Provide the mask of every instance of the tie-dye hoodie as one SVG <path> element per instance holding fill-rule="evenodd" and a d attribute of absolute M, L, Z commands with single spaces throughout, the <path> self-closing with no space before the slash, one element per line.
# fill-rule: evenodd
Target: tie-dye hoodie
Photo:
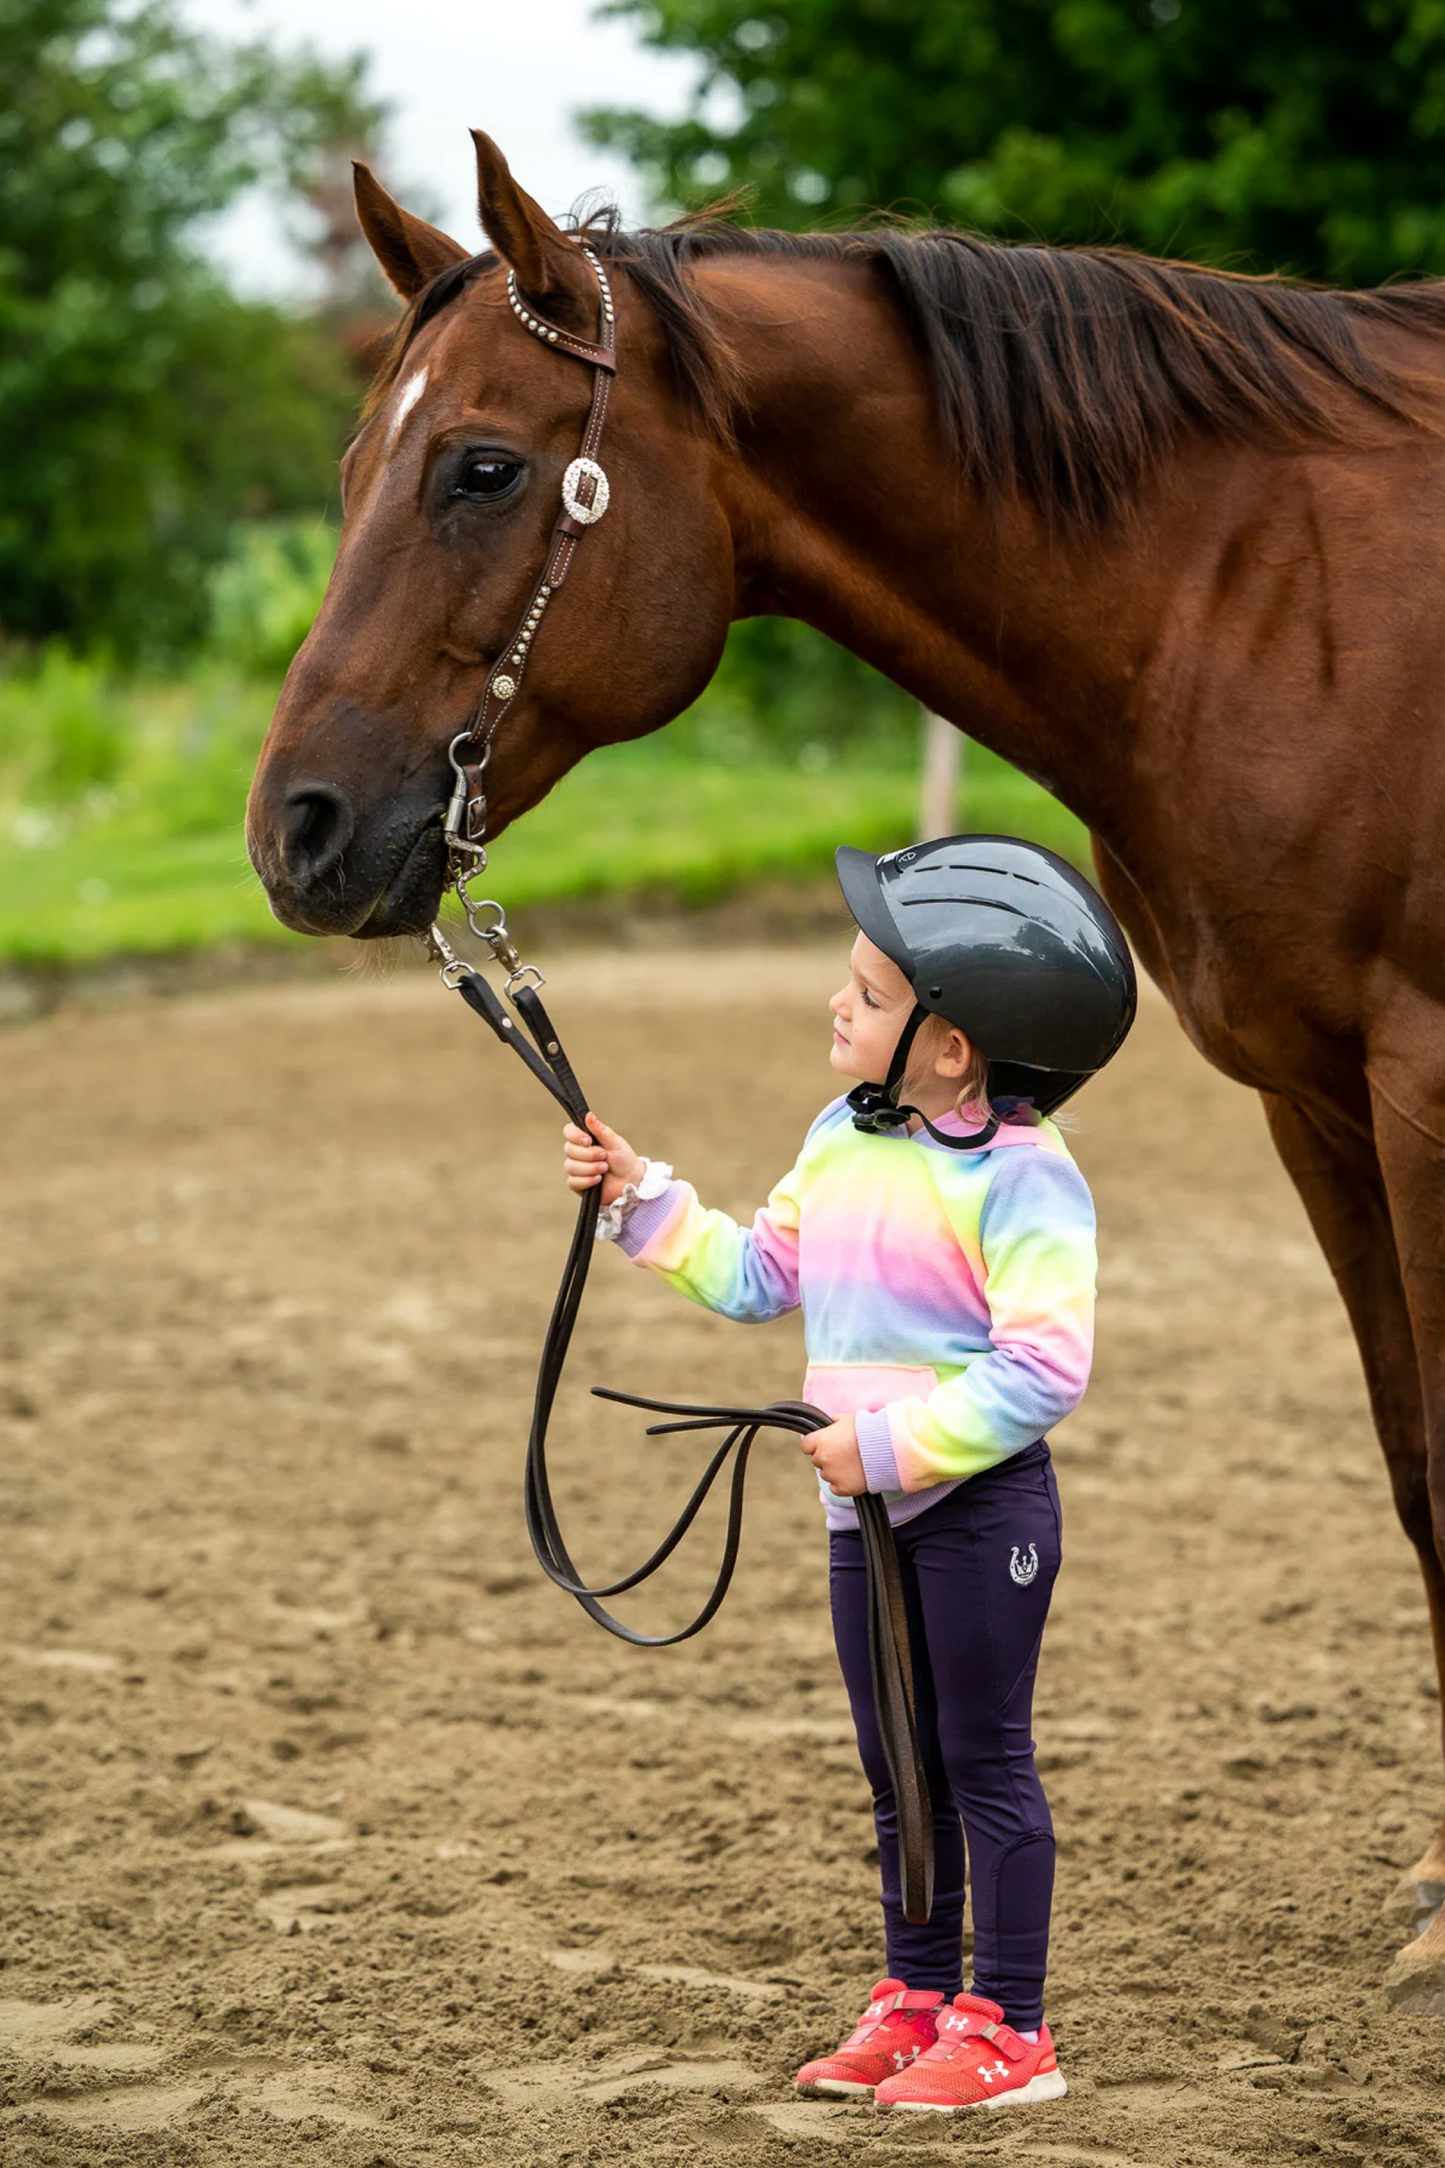
<path fill-rule="evenodd" d="M 840 1098 L 814 1121 L 794 1169 L 779 1183 L 749 1229 L 701 1205 L 690 1183 L 672 1180 L 660 1196 L 632 1206 L 618 1237 L 621 1249 L 697 1303 L 738 1321 L 763 1322 L 802 1306 L 809 1363 L 803 1396 L 834 1416 L 853 1412 L 868 1486 L 887 1495 L 894 1522 L 908 1520 L 965 1480 L 1036 1441 L 1080 1402 L 1090 1368 L 1096 1260 L 1090 1192 L 1053 1123 L 1004 1124 L 987 1147 L 957 1152 L 920 1133 L 861 1134 Z M 856 1526 L 856 1508 L 821 1485 L 829 1525 Z M 962 1134 L 966 1125 L 950 1117 L 936 1126 Z"/>

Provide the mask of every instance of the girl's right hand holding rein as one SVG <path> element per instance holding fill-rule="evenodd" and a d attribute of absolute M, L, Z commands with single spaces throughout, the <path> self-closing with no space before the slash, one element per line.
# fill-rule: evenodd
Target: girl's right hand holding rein
<path fill-rule="evenodd" d="M 580 1195 L 601 1182 L 601 1203 L 604 1210 L 620 1196 L 629 1185 L 642 1182 L 646 1163 L 625 1140 L 592 1113 L 587 1114 L 587 1130 L 569 1122 L 564 1128 L 564 1168 L 569 1189 Z"/>

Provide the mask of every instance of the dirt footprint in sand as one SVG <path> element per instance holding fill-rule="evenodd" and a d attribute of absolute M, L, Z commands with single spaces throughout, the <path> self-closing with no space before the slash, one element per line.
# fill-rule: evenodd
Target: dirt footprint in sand
<path fill-rule="evenodd" d="M 353 1846 L 344 1823 L 335 1817 L 260 1799 L 244 1800 L 232 1816 L 235 1835 L 210 1849 L 209 1858 L 253 1872 L 257 1883 L 256 1912 L 269 1926 L 282 1935 L 306 1934 L 325 1926 L 350 1905 L 331 1883 L 316 1879 L 316 1862 L 349 1852 Z"/>
<path fill-rule="evenodd" d="M 252 2068 L 227 2056 L 189 2063 L 163 2082 L 121 2085 L 56 2097 L 40 2094 L 0 2113 L 0 2124 L 39 2120 L 78 2130 L 123 2133 L 151 2133 L 177 2126 L 203 2101 L 218 2095 L 289 2124 L 316 2118 L 335 2127 L 371 2129 L 379 2119 L 340 2094 L 322 2071 L 292 2071 L 259 2057 Z M 51 2004 L 0 2000 L 0 2049 L 7 2050 L 43 2084 L 54 2070 L 119 2077 L 154 2071 L 169 2059 L 169 2050 L 159 2042 L 83 2038 L 115 2023 L 115 2007 L 102 1996 L 86 1996 Z"/>
<path fill-rule="evenodd" d="M 630 1963 L 617 1959 L 610 1951 L 594 1946 L 555 1950 L 551 1956 L 552 1965 L 565 1972 L 585 1975 L 626 1973 L 636 1977 L 703 1989 L 716 1988 L 747 1999 L 772 2000 L 784 1992 L 777 1983 L 713 1973 L 701 1967 L 652 1963 Z"/>
<path fill-rule="evenodd" d="M 107 2027 L 114 2019 L 113 2005 L 101 1996 L 85 1996 L 52 2004 L 0 1999 L 0 2049 L 7 2049 L 25 2063 L 52 2063 L 68 2069 L 118 2073 L 155 2068 L 164 2058 L 164 2049 L 152 2043 L 111 2040 L 85 2042 L 80 2036 Z"/>
<path fill-rule="evenodd" d="M 705 2057 L 672 2061 L 665 2054 L 631 2051 L 610 2057 L 603 2065 L 582 2067 L 570 2061 L 529 2064 L 485 2072 L 486 2084 L 506 2108 L 533 2109 L 583 2102 L 593 2106 L 607 2104 L 643 2085 L 674 2092 L 711 2092 L 721 2087 L 748 2092 L 761 2091 L 764 2080 L 737 2059 Z"/>

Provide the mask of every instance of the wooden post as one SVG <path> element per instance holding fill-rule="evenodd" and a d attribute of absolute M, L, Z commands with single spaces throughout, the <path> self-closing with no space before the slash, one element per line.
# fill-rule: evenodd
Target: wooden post
<path fill-rule="evenodd" d="M 957 832 L 959 816 L 958 802 L 964 742 L 963 734 L 944 718 L 925 709 L 921 710 L 922 730 L 922 751 L 917 823 L 917 841 L 924 842 Z"/>

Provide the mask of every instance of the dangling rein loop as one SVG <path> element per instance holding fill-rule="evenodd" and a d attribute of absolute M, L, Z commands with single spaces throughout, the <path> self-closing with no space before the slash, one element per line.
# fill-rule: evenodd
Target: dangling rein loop
<path fill-rule="evenodd" d="M 740 1543 L 746 1471 L 752 1447 L 763 1429 L 803 1435 L 828 1426 L 830 1417 L 803 1402 L 741 1408 L 691 1407 L 595 1388 L 596 1396 L 680 1419 L 652 1426 L 649 1437 L 717 1428 L 725 1432 L 672 1529 L 638 1568 L 614 1581 L 591 1587 L 581 1579 L 563 1538 L 552 1499 L 546 1456 L 547 1431 L 594 1252 L 601 1184 L 584 1191 L 538 1369 L 525 1467 L 525 1511 L 531 1547 L 544 1573 L 606 1631 L 638 1647 L 671 1647 L 701 1631 L 720 1607 L 734 1573 Z M 606 275 L 594 252 L 583 247 L 599 284 L 601 317 L 596 344 L 578 339 L 531 309 L 508 273 L 509 304 L 529 334 L 594 368 L 593 396 L 579 455 L 568 468 L 544 566 L 517 632 L 492 667 L 480 704 L 448 749 L 456 781 L 443 823 L 452 878 L 471 930 L 505 973 L 505 991 L 526 1029 L 521 1031 L 488 981 L 453 952 L 439 925 L 427 937 L 442 978 L 516 1055 L 574 1123 L 585 1128 L 589 1105 L 540 998 L 543 975 L 520 959 L 500 902 L 469 893 L 487 866 L 485 776 L 495 730 L 516 697 L 541 618 L 569 572 L 581 536 L 604 516 L 609 500 L 608 479 L 597 462 L 615 359 L 614 307 Z M 931 1916 L 933 1880 L 932 1814 L 917 1738 L 907 1619 L 891 1526 L 882 1497 L 869 1493 L 856 1500 L 867 1572 L 870 1656 L 875 1706 L 899 1812 L 904 1916 L 918 1924 Z M 661 1567 L 679 1545 L 729 1461 L 732 1465 L 723 1553 L 711 1592 L 691 1622 L 670 1635 L 646 1636 L 615 1617 L 601 1601 L 638 1587 Z"/>
<path fill-rule="evenodd" d="M 638 1647 L 671 1647 L 697 1634 L 715 1615 L 731 1583 L 740 1546 L 746 1473 L 752 1446 L 764 1429 L 803 1435 L 826 1426 L 832 1418 L 803 1402 L 775 1402 L 762 1407 L 692 1406 L 594 1387 L 596 1397 L 674 1418 L 649 1427 L 648 1437 L 716 1430 L 725 1432 L 673 1526 L 639 1567 L 615 1580 L 593 1586 L 582 1580 L 563 1538 L 550 1489 L 546 1450 L 548 1428 L 594 1252 L 601 1184 L 584 1191 L 539 1364 L 525 1467 L 525 1516 L 532 1549 L 545 1574 L 607 1632 Z M 900 1815 L 900 1850 L 905 1917 L 926 1922 L 932 1907 L 933 1855 L 931 1806 L 918 1743 L 908 1627 L 897 1557 L 884 1500 L 871 1492 L 855 1499 L 867 1571 L 870 1657 L 875 1705 Z M 542 976 L 519 961 L 502 919 L 486 936 L 509 971 L 508 992 L 526 1030 L 521 1030 L 489 982 L 455 956 L 436 928 L 432 937 L 443 957 L 441 977 L 521 1060 L 573 1122 L 585 1128 L 588 1103 L 538 992 Z M 602 1602 L 646 1582 L 676 1550 L 730 1460 L 732 1464 L 724 1548 L 714 1583 L 702 1607 L 686 1625 L 672 1633 L 648 1636 L 620 1621 Z"/>

